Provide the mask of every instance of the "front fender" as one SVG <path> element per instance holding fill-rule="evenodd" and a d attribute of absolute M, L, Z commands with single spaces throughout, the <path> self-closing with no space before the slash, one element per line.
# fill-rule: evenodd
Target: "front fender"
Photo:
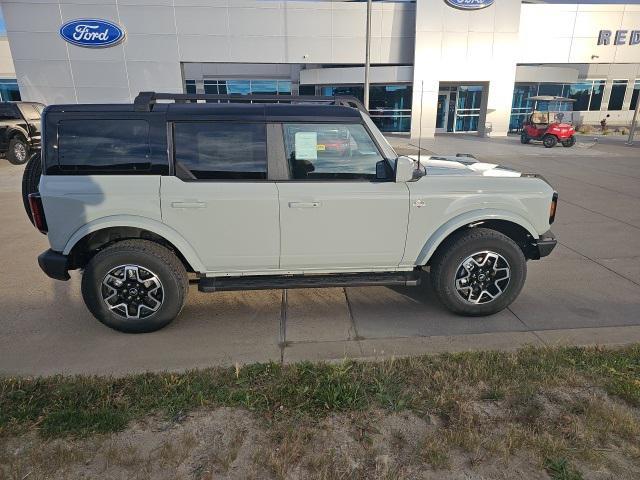
<path fill-rule="evenodd" d="M 449 235 L 458 229 L 465 226 L 479 221 L 496 220 L 505 220 L 516 224 L 527 230 L 536 239 L 538 235 L 532 224 L 522 217 L 512 212 L 496 209 L 483 209 L 478 211 L 469 212 L 453 217 L 436 230 L 426 241 L 417 258 L 416 265 L 425 265 L 438 247 Z"/>
<path fill-rule="evenodd" d="M 67 242 L 62 253 L 67 256 L 72 249 L 82 238 L 91 233 L 101 230 L 114 227 L 132 227 L 147 230 L 163 238 L 174 245 L 196 272 L 201 272 L 205 271 L 204 265 L 189 242 L 176 231 L 165 224 L 147 217 L 134 216 L 130 215 L 117 215 L 113 216 L 103 217 L 92 221 L 84 225 L 73 233 Z"/>

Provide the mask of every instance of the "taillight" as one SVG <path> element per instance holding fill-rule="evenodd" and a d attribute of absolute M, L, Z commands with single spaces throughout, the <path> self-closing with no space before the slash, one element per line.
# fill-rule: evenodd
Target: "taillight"
<path fill-rule="evenodd" d="M 558 198 L 558 195 L 555 191 L 552 197 L 552 201 L 550 207 L 549 224 L 555 223 L 554 222 L 556 214 Z"/>
<path fill-rule="evenodd" d="M 39 193 L 31 193 L 28 197 L 30 208 L 32 215 L 33 222 L 35 226 L 41 233 L 46 234 L 48 230 L 41 197 Z"/>

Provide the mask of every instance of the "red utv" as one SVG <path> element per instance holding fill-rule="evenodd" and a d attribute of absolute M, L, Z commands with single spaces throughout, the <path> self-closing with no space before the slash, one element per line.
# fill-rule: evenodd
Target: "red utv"
<path fill-rule="evenodd" d="M 532 140 L 541 141 L 546 148 L 552 148 L 559 142 L 565 147 L 572 147 L 575 143 L 575 129 L 571 124 L 573 99 L 564 97 L 548 96 L 535 96 L 528 99 L 535 102 L 534 109 L 524 124 L 521 134 L 521 143 L 526 144 Z"/>

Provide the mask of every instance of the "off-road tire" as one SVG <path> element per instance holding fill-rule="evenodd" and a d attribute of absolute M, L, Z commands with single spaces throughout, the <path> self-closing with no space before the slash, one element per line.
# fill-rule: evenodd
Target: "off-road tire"
<path fill-rule="evenodd" d="M 33 225 L 33 220 L 28 198 L 31 193 L 37 193 L 39 190 L 39 183 L 42 171 L 41 156 L 40 151 L 32 155 L 25 167 L 22 179 L 22 197 L 25 210 L 28 217 Z"/>
<path fill-rule="evenodd" d="M 521 143 L 524 144 L 528 144 L 530 141 L 531 140 L 528 135 L 524 132 L 522 132 L 520 138 Z"/>
<path fill-rule="evenodd" d="M 575 136 L 572 136 L 568 138 L 568 139 L 561 142 L 562 146 L 568 148 L 574 146 L 576 142 Z"/>
<path fill-rule="evenodd" d="M 430 275 L 433 287 L 438 298 L 445 307 L 454 313 L 469 316 L 481 316 L 494 314 L 509 306 L 518 296 L 525 282 L 527 271 L 526 259 L 521 249 L 512 239 L 501 233 L 494 230 L 483 228 L 474 228 L 461 232 L 446 240 L 444 244 L 439 248 L 434 259 L 431 264 Z M 472 304 L 462 298 L 455 288 L 455 282 L 457 270 L 462 262 L 470 255 L 485 250 L 495 252 L 503 256 L 509 263 L 511 276 L 508 284 L 501 295 L 494 300 L 481 304 Z"/>
<path fill-rule="evenodd" d="M 189 283 L 185 267 L 175 254 L 163 246 L 151 241 L 133 239 L 120 241 L 97 253 L 87 264 L 82 277 L 82 296 L 87 307 L 98 320 L 109 327 L 122 332 L 131 333 L 142 333 L 156 331 L 166 326 L 178 316 L 183 306 L 188 293 Z M 102 292 L 102 282 L 108 272 L 119 265 L 138 265 L 156 274 L 162 283 L 164 299 L 160 308 L 149 316 L 137 319 L 126 319 L 110 310 L 103 299 Z"/>
<path fill-rule="evenodd" d="M 544 147 L 548 148 L 552 148 L 556 146 L 558 140 L 556 136 L 550 134 L 546 134 L 543 138 L 542 142 L 543 142 Z"/>
<path fill-rule="evenodd" d="M 7 159 L 11 164 L 16 165 L 21 165 L 26 163 L 29 159 L 29 147 L 26 142 L 22 137 L 15 135 L 10 141 L 8 150 L 6 154 Z M 19 152 L 19 149 L 24 149 L 24 155 L 23 158 Z"/>

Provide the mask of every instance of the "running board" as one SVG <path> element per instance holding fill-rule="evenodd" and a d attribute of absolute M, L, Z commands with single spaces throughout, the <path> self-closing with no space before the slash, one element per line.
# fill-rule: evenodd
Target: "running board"
<path fill-rule="evenodd" d="M 198 282 L 198 291 L 205 292 L 247 290 L 280 289 L 339 287 L 378 286 L 418 286 L 421 280 L 419 274 L 415 272 L 385 272 L 380 273 L 329 274 L 325 275 L 318 274 L 300 275 L 262 276 L 216 277 L 201 278 Z"/>

